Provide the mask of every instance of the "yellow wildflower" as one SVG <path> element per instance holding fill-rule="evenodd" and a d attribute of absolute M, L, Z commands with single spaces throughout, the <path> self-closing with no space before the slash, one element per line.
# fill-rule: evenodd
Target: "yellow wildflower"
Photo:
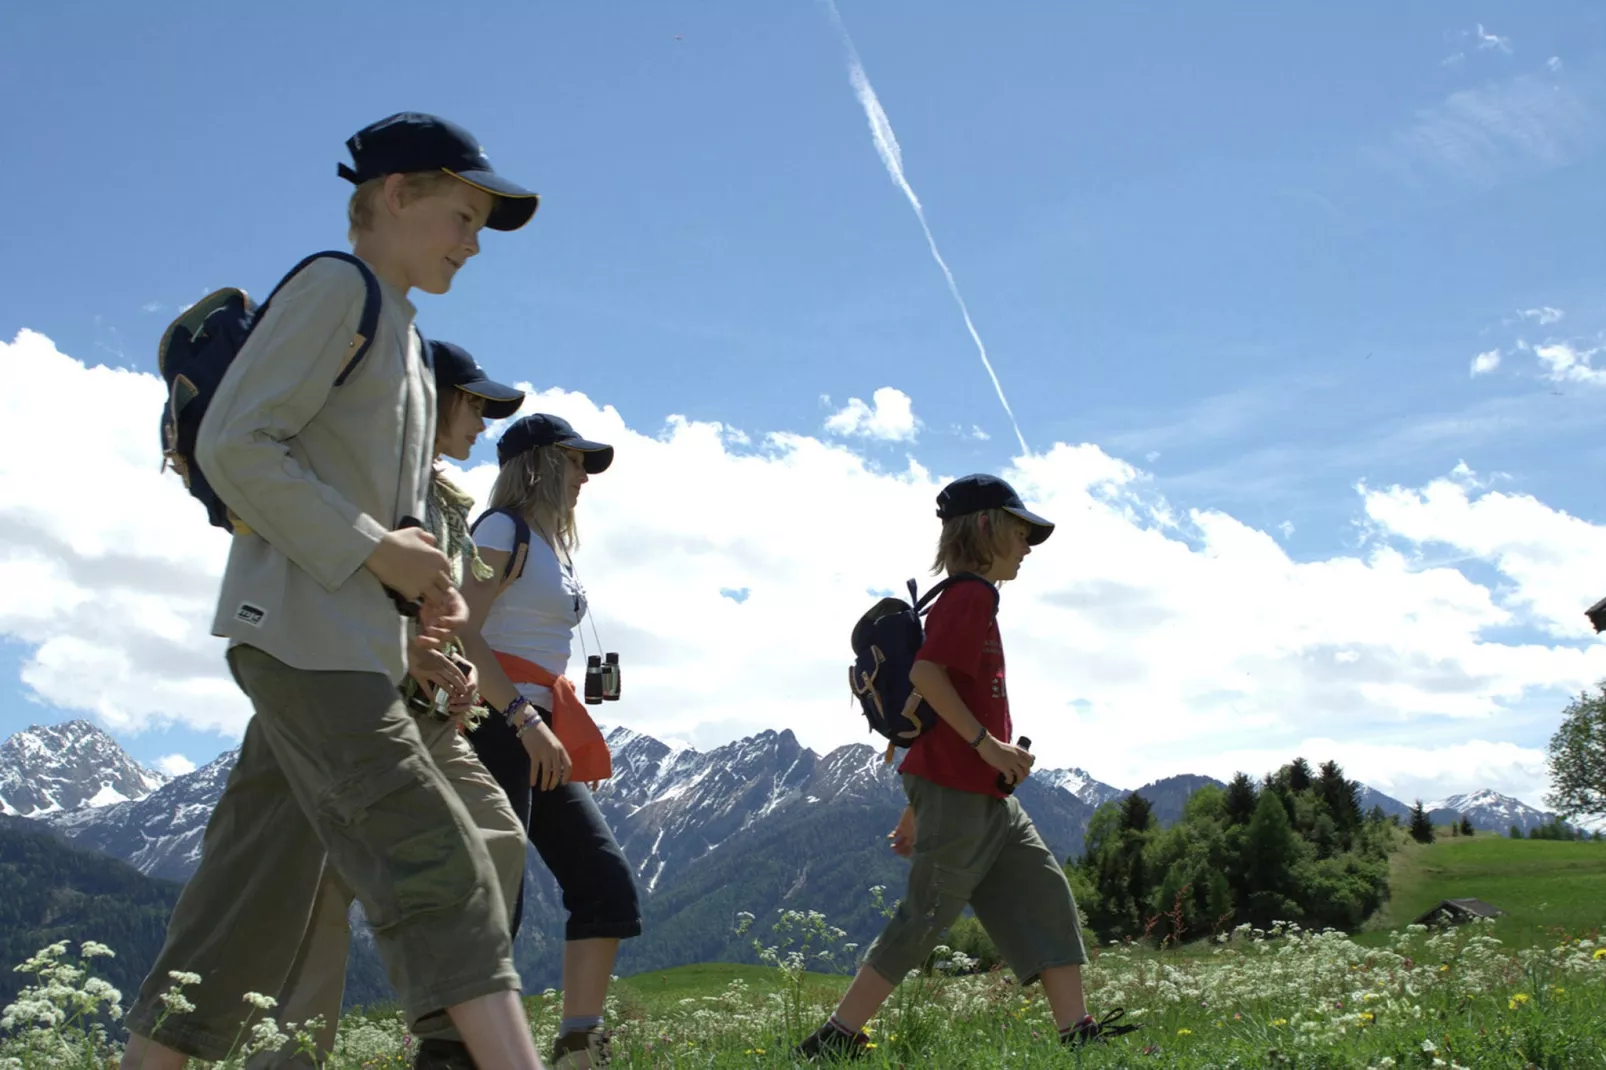
<path fill-rule="evenodd" d="M 1606 946 L 1595 950 L 1592 955 L 1592 958 L 1597 961 L 1606 959 Z"/>
<path fill-rule="evenodd" d="M 1513 1010 L 1517 1009 L 1517 1007 L 1530 1001 L 1530 996 L 1525 993 L 1516 993 L 1510 1000 L 1508 1004 L 1508 1009 Z"/>
<path fill-rule="evenodd" d="M 1188 1036 L 1192 1035 L 1192 1030 L 1185 1027 L 1177 1029 L 1177 1036 Z"/>
<path fill-rule="evenodd" d="M 1274 1027 L 1280 1027 L 1288 1024 L 1288 1020 L 1285 1018 L 1276 1018 L 1270 1024 Z"/>

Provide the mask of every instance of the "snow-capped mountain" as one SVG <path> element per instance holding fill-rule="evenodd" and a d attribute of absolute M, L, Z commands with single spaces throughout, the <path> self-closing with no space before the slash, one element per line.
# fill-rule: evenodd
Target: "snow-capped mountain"
<path fill-rule="evenodd" d="M 888 808 L 894 821 L 904 801 L 894 766 L 885 765 L 878 750 L 862 743 L 840 747 L 822 756 L 801 745 L 790 730 L 768 731 L 705 752 L 683 746 L 675 747 L 624 727 L 608 732 L 616 775 L 601 785 L 595 798 L 635 867 L 644 892 L 652 892 L 694 860 L 716 850 L 734 835 L 756 826 L 786 820 L 794 811 L 848 804 Z M 238 752 L 229 751 L 195 772 L 176 777 L 145 797 L 93 809 L 38 814 L 66 838 L 124 860 L 149 875 L 183 881 L 198 863 L 201 835 Z M 1048 843 L 1064 856 L 1079 850 L 1090 805 L 1049 777 L 1032 777 L 1020 791 Z"/>
<path fill-rule="evenodd" d="M 1537 809 L 1519 800 L 1492 790 L 1485 789 L 1464 794 L 1457 794 L 1425 804 L 1431 818 L 1437 824 L 1448 824 L 1465 816 L 1476 830 L 1506 833 L 1514 826 L 1526 834 L 1533 828 L 1550 823 L 1556 818 L 1555 814 Z"/>
<path fill-rule="evenodd" d="M 34 817 L 86 807 L 99 808 L 130 800 L 143 799 L 166 782 L 165 776 L 138 765 L 109 735 L 84 720 L 75 720 L 54 726 L 33 726 L 8 738 L 0 747 L 0 813 Z"/>
<path fill-rule="evenodd" d="M 1080 768 L 1071 767 L 1063 769 L 1033 771 L 1032 777 L 1046 784 L 1066 790 L 1095 809 L 1107 802 L 1116 801 L 1124 797 L 1129 792 L 1099 781 Z"/>
<path fill-rule="evenodd" d="M 66 839 L 124 861 L 149 876 L 176 881 L 185 881 L 198 865 L 204 829 L 239 753 L 232 749 L 193 772 L 176 777 L 143 797 L 98 808 L 51 812 L 40 816 Z"/>

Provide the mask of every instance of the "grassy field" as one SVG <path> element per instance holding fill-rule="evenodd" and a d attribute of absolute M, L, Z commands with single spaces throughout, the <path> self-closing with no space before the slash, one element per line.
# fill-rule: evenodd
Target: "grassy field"
<path fill-rule="evenodd" d="M 1479 898 L 1507 912 L 1496 922 L 1491 932 L 1509 947 L 1527 947 L 1553 944 L 1558 933 L 1577 935 L 1597 932 L 1606 925 L 1606 841 L 1572 842 L 1510 839 L 1493 834 L 1470 837 L 1446 837 L 1431 845 L 1408 844 L 1392 857 L 1391 870 L 1391 899 L 1360 939 L 1367 944 L 1387 939 L 1383 931 L 1404 927 L 1439 901 L 1448 898 Z"/>
<path fill-rule="evenodd" d="M 1180 954 L 1129 947 L 1100 948 L 1084 973 L 1093 1013 L 1120 1007 L 1143 1028 L 1112 1043 L 1078 1051 L 1059 1046 L 1040 986 L 1022 989 L 1005 973 L 907 978 L 869 1028 L 875 1046 L 858 1065 L 870 1068 L 1133 1067 L 1185 1070 L 1379 1070 L 1412 1067 L 1470 1070 L 1606 1070 L 1606 883 L 1606 844 L 1508 840 L 1490 836 L 1408 847 L 1395 861 L 1396 900 L 1383 919 L 1397 927 L 1361 934 L 1238 931 Z M 752 925 L 770 965 L 703 964 L 624 978 L 614 985 L 607 1010 L 617 1067 L 690 1070 L 795 1066 L 788 1049 L 825 1018 L 848 979 L 807 970 L 821 949 L 852 961 L 820 915 L 795 915 Z M 104 1068 L 117 1046 L 91 1023 L 121 997 L 92 978 L 100 948 L 74 955 L 61 944 L 24 965 L 34 983 L 0 1021 L 0 1070 Z M 328 1066 L 337 1070 L 406 1070 L 412 1046 L 398 1015 L 377 1011 L 346 1017 Z M 1511 916 L 1434 934 L 1402 926 L 1441 898 L 1471 896 L 1494 902 Z M 525 1001 L 536 1042 L 545 1049 L 558 1023 L 560 996 L 548 991 Z M 223 1065 L 243 1066 L 251 1051 L 274 1044 L 278 1032 L 270 1018 L 242 1030 L 240 1055 Z"/>

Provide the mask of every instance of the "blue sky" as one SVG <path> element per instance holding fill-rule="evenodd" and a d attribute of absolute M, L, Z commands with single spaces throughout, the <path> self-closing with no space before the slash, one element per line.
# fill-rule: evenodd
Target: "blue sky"
<path fill-rule="evenodd" d="M 1218 511 L 1274 538 L 1295 564 L 1361 555 L 1379 523 L 1356 486 L 1423 488 L 1466 464 L 1469 501 L 1533 500 L 1545 518 L 1581 518 L 1585 556 L 1596 554 L 1602 387 L 1591 368 L 1562 358 L 1590 351 L 1606 326 L 1599 224 L 1606 201 L 1606 11 L 1592 4 L 1216 5 L 1141 12 L 1126 5 L 846 3 L 840 12 L 899 141 L 904 166 L 1034 453 L 1084 443 L 1141 471 L 1124 489 L 1140 507 Z M 498 169 L 544 194 L 543 208 L 525 232 L 490 235 L 449 296 L 417 298 L 426 332 L 464 344 L 496 374 L 612 408 L 623 429 L 660 437 L 670 418 L 833 441 L 876 473 L 1006 471 L 1020 451 L 910 207 L 880 161 L 826 9 L 817 3 L 655 3 L 462 5 L 285 3 L 217 14 L 201 4 L 9 6 L 0 16 L 0 102 L 13 148 L 0 175 L 10 254 L 0 259 L 0 342 L 33 330 L 77 361 L 151 372 L 157 335 L 181 306 L 221 284 L 263 293 L 302 254 L 343 244 L 342 141 L 363 124 L 402 108 L 441 112 L 476 132 Z M 1446 565 L 1501 599 L 1525 604 L 1507 543 L 1395 528 L 1417 566 Z M 22 680 L 39 637 L 18 625 L 0 648 L 0 733 L 75 714 Z M 1483 706 L 1517 726 L 1482 735 L 1531 754 L 1546 739 L 1568 669 Z M 183 720 L 102 716 L 138 756 L 207 758 L 230 740 Z M 831 414 L 886 387 L 912 399 L 919 435 L 835 435 L 825 428 Z M 1521 612 L 1480 632 L 1484 640 L 1585 650 L 1589 640 Z M 751 724 L 691 718 L 669 726 L 704 744 Z M 722 495 L 719 485 L 689 478 L 682 505 Z M 1606 592 L 1578 574 L 1578 609 Z M 1100 773 L 1098 758 L 1067 749 L 1061 757 Z M 1473 359 L 1496 351 L 1499 366 L 1474 376 Z M 0 556 L 23 545 L 4 528 Z"/>

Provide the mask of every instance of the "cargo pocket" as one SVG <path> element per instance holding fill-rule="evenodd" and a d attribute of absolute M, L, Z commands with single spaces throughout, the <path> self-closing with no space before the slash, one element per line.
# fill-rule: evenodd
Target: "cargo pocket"
<path fill-rule="evenodd" d="M 475 892 L 482 867 L 477 865 L 466 836 L 443 792 L 437 789 L 427 761 L 411 755 L 382 773 L 353 777 L 330 786 L 320 803 L 320 815 L 331 826 L 328 844 L 332 858 L 362 902 L 369 921 L 377 932 L 399 925 L 418 915 L 456 908 Z"/>

